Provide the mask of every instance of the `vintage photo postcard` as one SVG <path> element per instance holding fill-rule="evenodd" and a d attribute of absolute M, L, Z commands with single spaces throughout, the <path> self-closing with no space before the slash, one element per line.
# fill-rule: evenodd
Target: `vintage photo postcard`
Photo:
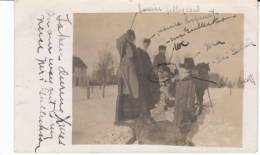
<path fill-rule="evenodd" d="M 76 0 L 55 0 L 51 1 L 37 0 L 16 0 L 15 5 L 15 74 L 14 139 L 16 152 L 196 152 L 255 152 L 257 148 L 257 91 L 258 87 L 257 66 L 258 61 L 257 28 L 257 1 L 253 0 L 208 1 L 204 0 L 110 0 L 106 1 Z"/>

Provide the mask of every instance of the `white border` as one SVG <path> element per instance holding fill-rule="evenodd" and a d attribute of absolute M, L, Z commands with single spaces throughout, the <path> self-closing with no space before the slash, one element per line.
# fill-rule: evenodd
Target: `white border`
<path fill-rule="evenodd" d="M 158 147 L 141 145 L 143 146 L 129 146 L 119 145 L 115 146 L 107 145 L 92 146 L 88 145 L 74 146 L 59 151 L 66 152 L 100 152 L 111 150 L 108 152 L 131 152 L 135 150 L 134 152 L 177 152 L 205 152 L 216 152 L 214 151 L 223 152 L 235 152 L 239 151 L 254 152 L 256 148 L 257 143 L 255 138 L 257 129 L 257 98 L 256 89 L 252 88 L 245 88 L 247 93 L 244 98 L 245 103 L 251 103 L 244 105 L 243 117 L 244 121 L 243 124 L 244 128 L 243 132 L 245 148 L 241 149 L 231 148 L 219 148 L 191 147 L 162 146 Z M 73 3 L 67 2 L 69 1 L 58 0 L 46 3 L 41 1 L 19 0 L 21 1 L 17 1 L 19 8 L 23 10 L 25 16 L 36 12 L 40 9 L 53 9 L 61 11 L 72 12 L 93 12 L 95 11 L 126 12 L 126 10 L 134 12 L 136 11 L 136 5 L 133 5 L 134 0 L 132 1 L 119 0 L 101 1 L 103 2 L 97 1 L 93 2 L 88 0 L 74 0 Z M 222 1 L 222 0 L 209 2 L 204 0 L 199 1 L 191 0 L 185 2 L 178 0 L 173 1 L 161 0 L 159 4 L 163 6 L 167 5 L 167 2 L 173 2 L 176 4 L 183 6 L 193 6 L 192 4 L 196 5 L 203 2 L 203 6 L 201 5 L 201 10 L 207 11 L 209 7 L 213 7 L 218 12 L 232 12 L 245 13 L 245 32 L 246 30 L 245 40 L 249 34 L 251 41 L 257 42 L 257 27 L 252 22 L 256 22 L 256 7 L 253 0 L 246 1 L 244 0 L 236 1 L 238 0 Z M 257 68 L 255 65 L 257 61 L 258 52 L 250 53 L 246 51 L 245 59 L 251 61 L 245 61 L 245 67 L 248 73 L 255 72 L 253 73 L 257 74 Z M 142 1 L 142 5 L 147 5 L 157 3 L 158 5 L 158 1 L 152 0 L 147 1 Z M 252 96 L 248 96 L 251 89 L 252 91 Z M 118 150 L 119 147 L 121 151 Z M 59 4 L 59 7 L 56 6 Z M 240 3 L 233 3 L 238 2 Z"/>

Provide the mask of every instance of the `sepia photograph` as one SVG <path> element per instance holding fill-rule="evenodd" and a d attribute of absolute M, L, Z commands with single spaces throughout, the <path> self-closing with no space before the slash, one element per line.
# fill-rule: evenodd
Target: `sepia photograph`
<path fill-rule="evenodd" d="M 19 0 L 14 2 L 14 87 L 13 130 L 14 152 L 21 153 L 29 152 L 40 153 L 161 153 L 233 153 L 256 152 L 258 148 L 257 136 L 258 132 L 258 58 L 258 6 L 256 0 L 220 0 L 216 1 L 196 0 L 111 0 L 107 1 L 95 0 L 54 0 L 47 3 L 43 0 Z"/>
<path fill-rule="evenodd" d="M 244 15 L 236 13 L 219 13 L 213 10 L 206 13 L 173 13 L 169 12 L 163 13 L 150 13 L 144 12 L 132 13 L 73 13 L 73 20 L 72 100 L 72 145 L 102 144 L 149 145 L 161 145 L 201 147 L 230 147 L 241 148 L 243 140 L 243 103 L 244 83 L 256 84 L 252 76 L 244 77 L 244 49 L 256 45 L 251 42 L 244 42 Z"/>

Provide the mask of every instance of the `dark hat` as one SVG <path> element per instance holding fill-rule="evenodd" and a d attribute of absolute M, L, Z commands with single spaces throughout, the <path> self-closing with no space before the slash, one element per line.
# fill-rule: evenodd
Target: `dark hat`
<path fill-rule="evenodd" d="M 164 45 L 160 45 L 159 48 L 159 50 L 166 50 L 166 46 Z"/>
<path fill-rule="evenodd" d="M 135 32 L 133 30 L 129 29 L 127 32 L 128 37 L 133 36 L 134 40 L 136 37 L 135 36 Z"/>
<path fill-rule="evenodd" d="M 150 44 L 151 40 L 152 39 L 146 38 L 143 40 L 143 43 L 147 43 Z"/>
<path fill-rule="evenodd" d="M 187 68 L 191 68 L 195 67 L 194 59 L 189 57 L 184 59 L 184 64 Z"/>

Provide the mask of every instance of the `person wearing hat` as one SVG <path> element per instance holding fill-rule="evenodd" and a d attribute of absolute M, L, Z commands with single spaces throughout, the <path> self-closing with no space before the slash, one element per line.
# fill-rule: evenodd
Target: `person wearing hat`
<path fill-rule="evenodd" d="M 182 64 L 180 64 L 179 72 L 180 71 L 179 79 L 189 79 L 193 76 L 191 75 L 195 75 L 196 73 L 194 59 L 190 57 L 188 57 L 184 59 L 184 63 Z"/>
<path fill-rule="evenodd" d="M 139 90 L 140 88 L 139 95 L 139 102 L 143 105 L 142 108 L 143 115 L 150 116 L 150 111 L 158 101 L 160 96 L 159 95 L 159 85 L 158 85 L 150 80 L 150 76 L 152 69 L 153 71 L 153 66 L 149 55 L 147 51 L 151 43 L 151 40 L 147 38 L 146 37 L 143 41 L 142 47 L 136 49 L 135 62 L 137 72 L 137 76 L 139 81 Z"/>
<path fill-rule="evenodd" d="M 159 52 L 154 58 L 153 64 L 155 75 L 156 73 L 156 80 L 160 85 L 160 86 L 164 85 L 164 82 L 163 82 L 167 76 L 168 75 L 164 75 L 165 73 L 169 73 L 164 70 L 168 68 L 166 64 L 166 58 L 165 54 L 166 50 L 166 46 L 162 45 L 160 45 L 159 48 Z"/>
<path fill-rule="evenodd" d="M 164 45 L 160 45 L 159 48 L 159 52 L 155 57 L 153 62 L 153 66 L 157 68 L 161 65 L 165 64 L 166 62 L 166 58 L 165 54 L 166 50 L 166 46 Z"/>
<path fill-rule="evenodd" d="M 118 74 L 118 95 L 116 105 L 116 107 L 115 124 L 119 125 L 129 120 L 132 121 L 138 117 L 140 113 L 140 106 L 139 104 L 135 102 L 139 97 L 139 86 L 135 63 L 134 61 L 134 57 L 136 52 L 135 39 L 135 33 L 133 30 L 129 30 L 121 36 L 116 40 L 116 46 L 118 50 L 120 57 L 120 63 L 118 69 L 117 76 Z"/>

